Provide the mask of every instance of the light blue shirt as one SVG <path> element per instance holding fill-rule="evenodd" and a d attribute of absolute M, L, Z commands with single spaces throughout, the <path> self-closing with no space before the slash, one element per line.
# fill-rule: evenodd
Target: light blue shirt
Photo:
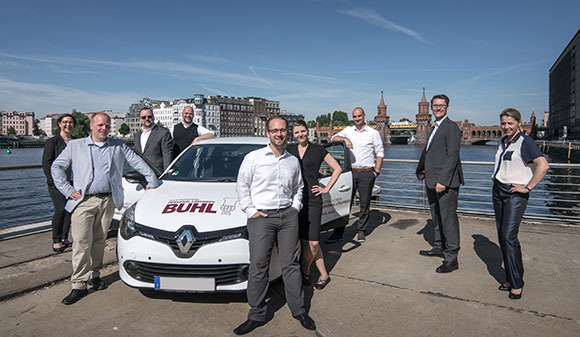
<path fill-rule="evenodd" d="M 100 146 L 94 143 L 90 137 L 89 139 L 91 140 L 88 144 L 91 154 L 93 166 L 93 180 L 87 190 L 87 194 L 106 193 L 111 192 L 109 175 L 110 177 L 110 160 L 108 139 Z"/>

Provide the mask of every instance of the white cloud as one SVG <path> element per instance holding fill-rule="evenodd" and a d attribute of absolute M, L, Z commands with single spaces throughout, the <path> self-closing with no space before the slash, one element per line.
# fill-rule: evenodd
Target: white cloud
<path fill-rule="evenodd" d="M 49 66 L 48 66 L 51 71 L 57 73 L 76 74 L 95 74 L 98 73 L 94 71 L 82 70 L 78 70 L 66 69 L 53 64 L 49 64 Z"/>
<path fill-rule="evenodd" d="M 339 10 L 338 13 L 346 15 L 363 20 L 370 24 L 392 31 L 402 33 L 411 37 L 417 40 L 426 44 L 432 44 L 424 38 L 418 33 L 408 28 L 399 25 L 384 18 L 376 11 L 372 9 L 358 8 L 355 8 L 344 11 Z"/>
<path fill-rule="evenodd" d="M 23 111 L 34 111 L 37 119 L 50 113 L 69 112 L 74 108 L 80 111 L 97 111 L 105 109 L 111 109 L 116 112 L 127 112 L 130 104 L 136 102 L 144 96 L 134 92 L 120 92 L 86 91 L 73 88 L 49 84 L 44 84 L 14 81 L 6 78 L 0 77 L 0 100 L 3 104 L 2 109 L 11 109 Z"/>

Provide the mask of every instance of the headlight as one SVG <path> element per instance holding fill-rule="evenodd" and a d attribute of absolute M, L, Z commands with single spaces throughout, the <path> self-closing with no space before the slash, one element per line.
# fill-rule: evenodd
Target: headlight
<path fill-rule="evenodd" d="M 127 209 L 123 215 L 120 221 L 119 226 L 119 231 L 123 239 L 127 240 L 134 236 L 136 232 L 135 225 L 135 211 L 137 203 L 135 203 Z"/>

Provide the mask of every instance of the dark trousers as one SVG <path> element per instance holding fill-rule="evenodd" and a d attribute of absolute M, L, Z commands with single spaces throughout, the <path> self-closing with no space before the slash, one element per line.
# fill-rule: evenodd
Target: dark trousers
<path fill-rule="evenodd" d="M 443 193 L 438 193 L 433 189 L 427 188 L 427 194 L 434 227 L 434 231 L 435 241 L 434 248 L 443 250 L 444 260 L 450 263 L 456 263 L 459 249 L 460 249 L 460 239 L 459 224 L 457 214 L 458 196 L 459 188 L 447 188 Z"/>
<path fill-rule="evenodd" d="M 52 231 L 53 243 L 59 243 L 63 240 L 68 239 L 71 222 L 71 214 L 64 209 L 67 200 L 54 186 L 48 185 L 48 191 L 53 203 L 54 207 L 54 213 L 52 219 Z"/>
<path fill-rule="evenodd" d="M 365 232 L 368 226 L 370 211 L 370 205 L 374 183 L 376 178 L 373 171 L 352 171 L 353 181 L 353 189 L 352 200 L 354 200 L 355 193 L 358 189 L 360 202 L 360 214 L 357 227 L 359 231 Z M 334 231 L 338 234 L 343 235 L 346 226 L 341 227 L 337 227 Z"/>
<path fill-rule="evenodd" d="M 304 305 L 304 298 L 299 260 L 300 255 L 298 233 L 298 211 L 291 207 L 281 211 L 264 211 L 269 217 L 259 217 L 248 219 L 247 226 L 249 237 L 250 261 L 249 276 L 247 290 L 248 303 L 251 308 L 247 318 L 257 321 L 265 321 L 267 305 L 265 300 L 268 289 L 270 261 L 274 243 L 277 243 L 286 300 L 293 316 L 299 315 L 305 312 Z"/>
<path fill-rule="evenodd" d="M 492 196 L 498 233 L 498 240 L 502 251 L 506 276 L 506 282 L 516 289 L 522 288 L 524 284 L 523 277 L 524 271 L 522 259 L 520 243 L 517 237 L 521 221 L 527 205 L 529 194 L 512 193 L 508 190 L 512 187 L 496 181 L 494 183 Z"/>

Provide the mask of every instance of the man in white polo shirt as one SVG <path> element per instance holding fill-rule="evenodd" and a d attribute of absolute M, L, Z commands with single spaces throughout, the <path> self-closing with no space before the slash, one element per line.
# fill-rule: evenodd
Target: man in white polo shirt
<path fill-rule="evenodd" d="M 247 154 L 242 163 L 238 174 L 236 188 L 242 211 L 248 215 L 247 228 L 249 236 L 250 264 L 247 291 L 248 303 L 251 307 L 247 320 L 233 331 L 238 335 L 244 335 L 265 323 L 267 305 L 265 300 L 268 289 L 270 257 L 275 243 L 277 243 L 284 284 L 286 300 L 292 314 L 306 329 L 315 330 L 315 323 L 307 314 L 304 307 L 304 297 L 299 260 L 298 214 L 302 206 L 303 181 L 298 159 L 285 150 L 288 133 L 287 121 L 278 115 L 269 119 L 267 123 L 267 135 L 270 139 L 270 145 Z"/>
<path fill-rule="evenodd" d="M 366 124 L 364 110 L 360 107 L 356 107 L 352 112 L 354 125 L 344 129 L 331 138 L 332 141 L 343 141 L 350 150 L 351 156 L 353 183 L 353 198 L 357 188 L 359 192 L 360 202 L 360 214 L 358 222 L 358 232 L 357 241 L 362 242 L 366 241 L 365 233 L 368 224 L 370 204 L 373 186 L 376 178 L 380 175 L 384 154 L 384 150 L 380 134 L 375 129 L 371 128 Z M 333 234 L 325 241 L 329 243 L 342 241 L 345 226 L 335 228 Z"/>

